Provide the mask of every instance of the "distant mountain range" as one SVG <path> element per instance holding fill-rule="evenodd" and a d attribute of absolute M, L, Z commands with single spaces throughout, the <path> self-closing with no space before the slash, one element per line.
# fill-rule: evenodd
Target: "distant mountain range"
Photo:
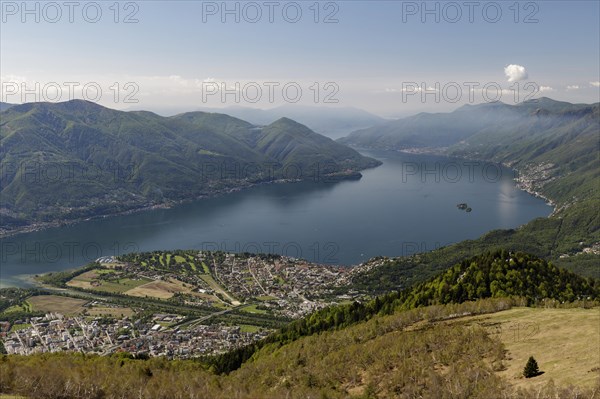
<path fill-rule="evenodd" d="M 14 106 L 15 104 L 8 103 L 2 102 L 0 102 L 0 112 L 8 109 Z"/>
<path fill-rule="evenodd" d="M 556 101 L 548 98 L 542 98 L 513 105 L 508 105 L 500 102 L 475 105 L 466 105 L 450 113 L 423 113 L 354 132 L 338 142 L 358 147 L 400 150 L 436 150 L 447 155 L 500 162 L 516 168 L 525 173 L 537 173 L 538 183 L 543 183 L 546 194 L 560 202 L 570 201 L 575 197 L 598 196 L 597 187 L 588 183 L 600 178 L 598 159 L 600 128 L 600 103 L 590 104 L 574 104 Z"/>
<path fill-rule="evenodd" d="M 305 125 L 314 131 L 325 136 L 335 139 L 346 135 L 355 130 L 374 126 L 386 122 L 387 120 L 363 110 L 351 107 L 326 107 L 294 105 L 289 104 L 269 109 L 262 109 L 238 106 L 233 106 L 222 108 L 211 108 L 205 107 L 197 108 L 198 111 L 213 113 L 223 113 L 249 122 L 256 125 L 267 125 L 283 117 L 287 117 Z M 174 115 L 184 111 L 180 108 L 163 108 L 155 111 L 162 115 Z"/>
<path fill-rule="evenodd" d="M 192 112 L 166 118 L 147 111 L 121 112 L 79 99 L 62 103 L 31 103 L 12 106 L 1 113 L 1 161 L 2 173 L 0 205 L 3 231 L 34 224 L 85 218 L 93 216 L 112 214 L 206 196 L 241 188 L 260 182 L 307 179 L 330 180 L 360 176 L 359 170 L 380 165 L 379 161 L 361 155 L 353 149 L 313 132 L 307 127 L 287 118 L 281 118 L 266 126 L 258 126 L 224 114 Z"/>

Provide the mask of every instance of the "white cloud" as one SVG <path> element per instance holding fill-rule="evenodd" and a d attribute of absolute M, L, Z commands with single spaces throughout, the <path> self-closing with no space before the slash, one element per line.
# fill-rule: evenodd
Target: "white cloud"
<path fill-rule="evenodd" d="M 504 68 L 504 72 L 507 78 L 508 78 L 508 82 L 514 82 L 523 80 L 528 78 L 528 74 L 526 70 L 523 66 L 515 64 L 510 64 Z"/>
<path fill-rule="evenodd" d="M 540 86 L 539 89 L 540 92 L 551 92 L 555 91 L 554 88 L 553 88 L 549 86 Z"/>
<path fill-rule="evenodd" d="M 576 90 L 580 89 L 580 86 L 578 85 L 568 85 L 567 88 L 567 90 Z"/>
<path fill-rule="evenodd" d="M 593 81 L 595 82 L 590 82 L 590 85 L 594 87 L 600 87 L 600 81 Z"/>

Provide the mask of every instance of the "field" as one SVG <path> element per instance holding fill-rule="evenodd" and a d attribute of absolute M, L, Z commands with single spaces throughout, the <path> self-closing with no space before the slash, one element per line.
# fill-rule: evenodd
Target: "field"
<path fill-rule="evenodd" d="M 261 328 L 257 326 L 251 325 L 242 324 L 240 327 L 241 332 L 245 332 L 252 333 L 258 332 Z"/>
<path fill-rule="evenodd" d="M 183 293 L 188 293 L 192 291 L 188 286 L 176 280 L 163 281 L 161 280 L 157 280 L 135 287 L 123 293 L 128 295 L 140 297 L 153 297 L 163 299 L 167 299 L 172 297 L 176 293 L 182 292 Z"/>
<path fill-rule="evenodd" d="M 257 295 L 256 300 L 262 301 L 266 301 L 277 300 L 278 298 L 271 296 L 265 295 L 263 296 L 258 296 Z"/>
<path fill-rule="evenodd" d="M 24 329 L 31 327 L 31 324 L 26 323 L 24 324 L 13 324 L 10 330 L 10 332 L 18 331 Z"/>
<path fill-rule="evenodd" d="M 241 310 L 249 313 L 260 314 L 266 314 L 267 312 L 266 310 L 260 309 L 257 308 L 256 305 L 248 305 L 250 306 L 246 306 L 239 309 Z"/>
<path fill-rule="evenodd" d="M 95 306 L 87 309 L 87 314 L 92 317 L 101 316 L 109 316 L 117 318 L 124 317 L 131 317 L 135 312 L 131 308 L 121 307 L 96 306 Z"/>
<path fill-rule="evenodd" d="M 6 314 L 14 312 L 32 312 L 31 305 L 26 301 L 22 303 L 17 305 L 14 305 L 4 310 L 3 313 Z"/>
<path fill-rule="evenodd" d="M 207 266 L 205 262 L 202 262 L 202 266 L 204 273 L 209 275 L 211 274 L 210 271 L 209 267 Z"/>
<path fill-rule="evenodd" d="M 514 308 L 513 309 L 489 315 L 485 315 L 469 318 L 468 323 L 483 325 L 491 334 L 500 338 L 508 350 L 505 362 L 506 370 L 500 371 L 500 375 L 516 387 L 534 387 L 545 384 L 552 379 L 557 386 L 574 385 L 580 387 L 593 387 L 597 382 L 600 375 L 600 308 L 585 309 L 579 308 L 567 309 Z M 534 356 L 543 375 L 528 379 L 522 378 L 522 372 L 529 356 Z"/>
<path fill-rule="evenodd" d="M 84 308 L 83 305 L 87 303 L 88 301 L 80 299 L 66 297 L 53 295 L 41 295 L 28 298 L 26 302 L 30 303 L 34 311 L 55 312 L 65 315 L 69 315 L 78 314 L 82 312 Z"/>
<path fill-rule="evenodd" d="M 100 280 L 99 275 L 118 273 L 111 270 L 101 270 L 91 270 L 75 277 L 67 283 L 68 286 L 91 290 L 94 290 L 117 293 L 123 293 L 127 291 L 150 282 L 151 280 L 144 278 L 137 279 L 123 278 L 112 281 Z"/>
<path fill-rule="evenodd" d="M 87 272 L 86 272 L 79 275 L 67 282 L 67 286 L 75 287 L 85 289 L 91 289 L 95 288 L 90 283 L 99 276 L 96 270 L 92 270 Z"/>

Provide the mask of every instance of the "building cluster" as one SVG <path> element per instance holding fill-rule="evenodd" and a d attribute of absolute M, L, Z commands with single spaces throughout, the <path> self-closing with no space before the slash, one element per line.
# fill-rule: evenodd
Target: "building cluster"
<path fill-rule="evenodd" d="M 165 356 L 169 358 L 188 358 L 225 352 L 263 338 L 268 334 L 268 330 L 259 329 L 255 332 L 243 332 L 239 326 L 227 326 L 218 324 L 210 325 L 176 326 L 184 320 L 182 316 L 157 314 L 147 321 L 138 320 L 134 321 L 125 318 L 116 320 L 97 318 L 89 321 L 82 317 L 68 317 L 55 313 L 49 313 L 42 317 L 35 317 L 15 322 L 11 332 L 4 332 L 4 346 L 7 353 L 25 355 L 43 352 L 77 351 L 85 353 L 96 353 L 104 355 L 117 352 L 127 352 L 136 355 Z"/>
<path fill-rule="evenodd" d="M 312 264 L 305 261 L 287 257 L 279 257 L 272 259 L 263 259 L 257 256 L 247 257 L 240 257 L 234 254 L 225 254 L 223 262 L 213 264 L 213 269 L 215 276 L 235 297 L 268 297 L 281 298 L 285 297 L 322 296 L 323 292 L 337 280 L 344 271 L 338 267 Z"/>
<path fill-rule="evenodd" d="M 221 262 L 212 262 L 215 279 L 221 284 L 235 297 L 241 300 L 250 299 L 258 299 L 261 303 L 261 307 L 272 311 L 277 314 L 291 318 L 298 318 L 324 307 L 331 305 L 340 299 L 332 295 L 332 288 L 344 280 L 347 273 L 346 269 L 338 267 L 313 264 L 303 260 L 287 257 L 262 258 L 257 256 L 243 257 L 233 254 L 225 254 Z"/>
<path fill-rule="evenodd" d="M 218 301 L 236 306 L 250 301 L 254 302 L 258 301 L 261 308 L 272 311 L 276 314 L 291 318 L 298 318 L 331 304 L 348 298 L 339 298 L 333 295 L 333 288 L 344 285 L 350 270 L 342 267 L 315 264 L 299 259 L 282 256 L 245 256 L 229 253 L 218 254 L 200 250 L 196 256 L 196 264 L 210 265 L 211 275 L 222 290 L 206 282 L 202 273 L 189 273 L 182 269 L 173 268 L 172 272 L 149 268 L 139 265 L 128 263 L 117 267 L 129 276 L 142 277 L 152 280 L 165 280 L 174 279 L 193 287 L 193 292 L 185 295 L 184 303 L 188 305 L 213 305 Z M 211 296 L 216 300 L 206 299 Z"/>
<path fill-rule="evenodd" d="M 391 259 L 387 257 L 375 257 L 356 266 L 349 269 L 348 272 L 343 274 L 336 282 L 336 286 L 340 287 L 347 286 L 351 286 L 353 283 L 353 279 L 357 277 L 368 273 L 375 269 L 384 266 Z M 351 290 L 346 293 L 348 294 L 357 293 L 355 290 Z"/>
<path fill-rule="evenodd" d="M 518 188 L 538 197 L 545 199 L 552 205 L 553 203 L 544 196 L 539 190 L 552 181 L 557 179 L 556 172 L 556 165 L 548 162 L 549 163 L 532 164 L 527 166 L 520 171 L 518 177 L 515 178 L 516 184 Z"/>

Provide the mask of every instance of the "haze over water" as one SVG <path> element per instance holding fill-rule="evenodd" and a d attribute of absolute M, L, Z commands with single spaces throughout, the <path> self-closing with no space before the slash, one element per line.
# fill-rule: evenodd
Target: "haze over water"
<path fill-rule="evenodd" d="M 355 265 L 377 255 L 398 256 L 429 250 L 466 239 L 473 239 L 493 229 L 517 227 L 535 218 L 548 216 L 553 210 L 542 199 L 536 198 L 516 188 L 513 171 L 490 163 L 465 161 L 443 157 L 382 151 L 362 151 L 367 155 L 384 161 L 380 167 L 364 171 L 362 180 L 327 183 L 310 181 L 286 184 L 264 185 L 224 196 L 202 200 L 168 209 L 154 210 L 125 216 L 102 219 L 0 239 L 0 286 L 24 286 L 30 284 L 24 277 L 28 275 L 75 268 L 103 256 L 110 256 L 128 252 L 167 249 L 197 249 L 239 252 L 269 252 L 301 258 L 317 263 Z M 470 213 L 457 209 L 457 203 L 466 203 L 473 209 Z"/>

